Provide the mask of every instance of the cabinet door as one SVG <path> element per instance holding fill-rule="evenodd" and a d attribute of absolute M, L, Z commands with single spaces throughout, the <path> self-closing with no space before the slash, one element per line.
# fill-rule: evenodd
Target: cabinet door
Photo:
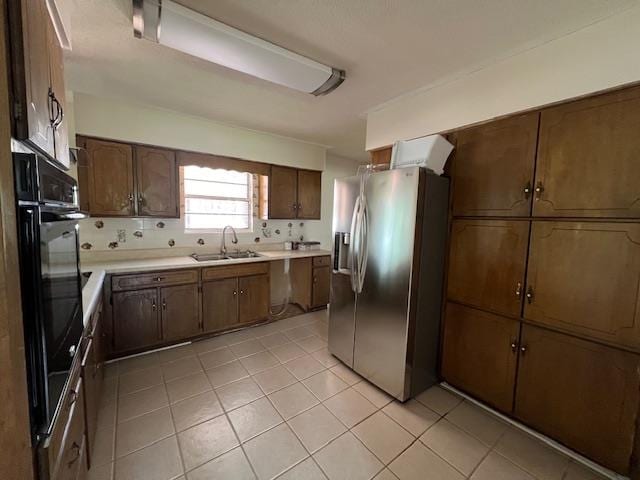
<path fill-rule="evenodd" d="M 82 363 L 82 373 L 84 393 L 85 408 L 86 428 L 87 438 L 91 440 L 87 444 L 92 445 L 96 429 L 99 404 L 100 400 L 100 390 L 98 374 L 98 366 L 96 362 L 95 345 L 95 338 L 88 340 Z"/>
<path fill-rule="evenodd" d="M 383 165 L 390 166 L 392 153 L 392 147 L 375 150 L 370 152 L 370 160 L 373 165 Z"/>
<path fill-rule="evenodd" d="M 175 151 L 143 147 L 135 147 L 137 186 L 137 214 L 141 216 L 178 217 L 177 180 L 177 169 Z"/>
<path fill-rule="evenodd" d="M 269 218 L 276 219 L 292 219 L 296 218 L 297 202 L 297 170 L 293 168 L 275 166 L 271 166 L 271 171 L 269 179 L 269 187 L 268 191 L 269 201 Z"/>
<path fill-rule="evenodd" d="M 294 258 L 290 259 L 290 266 L 291 302 L 296 304 L 306 311 L 312 306 L 312 258 L 307 257 L 305 258 Z M 285 297 L 284 292 L 281 297 Z M 279 284 L 274 281 L 275 285 Z"/>
<path fill-rule="evenodd" d="M 239 308 L 238 319 L 240 323 L 246 323 L 266 319 L 269 315 L 270 300 L 269 279 L 269 275 L 256 275 L 252 276 L 242 277 L 238 279 L 239 295 Z"/>
<path fill-rule="evenodd" d="M 530 210 L 539 114 L 532 113 L 493 122 L 458 132 L 453 171 L 453 214 L 460 216 L 529 216 Z"/>
<path fill-rule="evenodd" d="M 297 199 L 297 218 L 306 219 L 321 219 L 321 172 L 317 171 L 298 170 Z"/>
<path fill-rule="evenodd" d="M 627 474 L 635 431 L 635 422 L 640 394 L 640 383 L 638 373 L 640 361 L 637 355 L 610 348 L 587 341 L 524 324 L 521 345 L 524 350 L 520 355 L 515 410 L 516 415 L 526 423 L 600 463 L 620 473 Z"/>
<path fill-rule="evenodd" d="M 90 214 L 97 216 L 130 216 L 134 215 L 133 202 L 133 193 L 134 189 L 133 178 L 133 171 L 132 150 L 131 146 L 126 144 L 92 139 L 86 139 L 86 146 L 88 165 L 88 184 L 86 188 L 88 192 Z"/>
<path fill-rule="evenodd" d="M 609 343 L 640 349 L 640 245 L 640 224 L 611 223 L 533 222 L 527 279 L 527 300 L 523 314 L 527 319 L 584 336 L 605 341 Z"/>
<path fill-rule="evenodd" d="M 199 334 L 201 330 L 199 311 L 199 294 L 197 284 L 190 284 L 186 285 L 161 288 L 160 291 L 162 310 L 162 337 L 164 341 L 168 341 L 186 339 Z"/>
<path fill-rule="evenodd" d="M 444 326 L 442 362 L 442 375 L 448 382 L 496 407 L 497 409 L 508 413 L 512 411 L 517 359 L 517 347 L 520 325 L 518 321 L 467 307 L 453 303 L 447 303 L 446 316 Z"/>
<path fill-rule="evenodd" d="M 317 307 L 326 306 L 329 302 L 330 292 L 331 268 L 327 266 L 313 268 L 312 289 L 312 306 Z"/>
<path fill-rule="evenodd" d="M 113 328 L 114 332 L 113 347 L 116 352 L 120 352 L 140 349 L 162 342 L 158 310 L 158 298 L 156 289 L 147 289 L 113 293 L 113 315 L 114 323 Z"/>
<path fill-rule="evenodd" d="M 62 48 L 52 23 L 48 22 L 48 40 L 50 52 L 50 65 L 51 89 L 57 103 L 53 102 L 52 113 L 52 118 L 55 120 L 52 127 L 54 136 L 55 158 L 68 169 L 70 165 L 69 150 L 69 139 L 68 120 L 66 116 L 69 113 L 66 108 L 64 74 L 64 61 Z"/>
<path fill-rule="evenodd" d="M 202 307 L 204 332 L 214 332 L 228 328 L 238 323 L 238 282 L 237 278 L 228 278 L 226 279 L 204 282 L 202 285 Z"/>
<path fill-rule="evenodd" d="M 50 123 L 50 107 L 49 96 L 50 78 L 48 38 L 47 28 L 50 22 L 44 1 L 39 0 L 15 0 L 9 3 L 9 24 L 12 39 L 20 39 L 11 42 L 13 86 L 15 97 L 20 102 L 20 110 L 15 117 L 15 134 L 18 140 L 29 140 L 50 155 L 54 155 L 54 147 L 53 134 Z"/>
<path fill-rule="evenodd" d="M 640 87 L 598 96 L 548 109 L 542 112 L 536 176 L 536 187 L 541 186 L 542 192 L 536 192 L 533 213 L 537 216 L 612 217 L 640 218 L 640 169 L 638 165 L 640 154 Z"/>
<path fill-rule="evenodd" d="M 453 220 L 451 235 L 447 297 L 451 300 L 514 317 L 519 317 L 521 312 L 530 222 L 526 221 L 460 220 Z"/>

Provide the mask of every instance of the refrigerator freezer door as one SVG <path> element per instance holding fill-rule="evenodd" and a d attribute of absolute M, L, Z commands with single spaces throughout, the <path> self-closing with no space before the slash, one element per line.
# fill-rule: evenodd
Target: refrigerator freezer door
<path fill-rule="evenodd" d="M 344 179 L 335 180 L 334 189 L 333 233 L 334 244 L 333 251 L 333 263 L 331 287 L 331 297 L 329 309 L 329 351 L 351 368 L 353 365 L 353 356 L 355 317 L 355 304 L 356 294 L 352 288 L 352 262 L 350 261 L 353 243 L 351 228 L 354 208 L 359 191 L 359 177 L 349 177 Z"/>
<path fill-rule="evenodd" d="M 405 400 L 409 392 L 409 383 L 407 367 L 407 351 L 409 324 L 409 305 L 419 187 L 421 171 L 414 167 L 377 173 L 369 176 L 365 189 L 368 213 L 368 223 L 365 244 L 369 255 L 361 293 L 357 297 L 354 356 L 353 369 L 398 399 Z"/>

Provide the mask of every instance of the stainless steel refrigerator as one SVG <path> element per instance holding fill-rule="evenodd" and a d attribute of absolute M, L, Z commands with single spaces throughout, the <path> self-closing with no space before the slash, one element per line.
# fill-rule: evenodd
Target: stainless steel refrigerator
<path fill-rule="evenodd" d="M 402 401 L 416 395 L 437 381 L 437 368 L 449 186 L 448 179 L 429 173 L 423 168 L 409 167 L 335 180 L 333 223 L 333 266 L 329 320 L 329 350 L 349 367 L 394 397 Z"/>

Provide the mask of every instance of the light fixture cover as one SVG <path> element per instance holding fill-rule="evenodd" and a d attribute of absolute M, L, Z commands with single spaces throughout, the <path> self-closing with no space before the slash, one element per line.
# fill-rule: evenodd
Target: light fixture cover
<path fill-rule="evenodd" d="M 345 71 L 327 66 L 229 26 L 180 5 L 170 0 L 133 0 L 133 17 L 134 35 L 138 38 L 143 38 L 247 74 L 301 91 L 317 95 L 323 95 L 332 91 L 344 81 Z"/>

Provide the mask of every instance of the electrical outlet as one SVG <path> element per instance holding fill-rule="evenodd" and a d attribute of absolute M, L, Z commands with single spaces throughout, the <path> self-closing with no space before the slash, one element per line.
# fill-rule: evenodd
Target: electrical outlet
<path fill-rule="evenodd" d="M 126 230 L 122 229 L 118 229 L 117 232 L 117 242 L 120 243 L 126 243 Z"/>

